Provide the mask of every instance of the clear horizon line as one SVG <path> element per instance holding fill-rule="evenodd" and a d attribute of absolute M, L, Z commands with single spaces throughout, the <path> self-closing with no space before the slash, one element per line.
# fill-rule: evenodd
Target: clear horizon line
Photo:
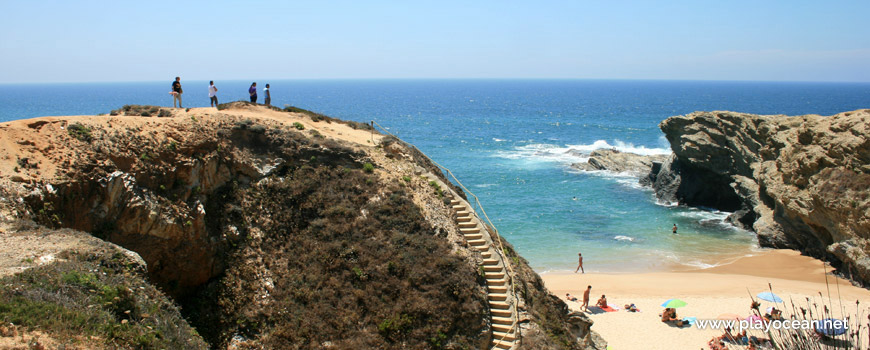
<path fill-rule="evenodd" d="M 454 77 L 435 77 L 377 78 L 301 78 L 245 79 L 230 78 L 226 79 L 216 79 L 219 81 L 264 81 L 268 80 L 277 81 L 403 81 L 521 81 L 635 81 L 658 82 L 732 82 L 755 83 L 825 83 L 848 84 L 868 84 L 870 81 L 847 81 L 825 80 L 758 80 L 736 79 L 676 79 L 648 78 L 564 78 L 542 77 L 470 77 L 466 78 Z M 162 82 L 166 79 L 158 80 L 137 80 L 115 81 L 106 80 L 92 81 L 49 81 L 27 82 L 0 82 L 0 85 L 27 85 L 50 84 L 89 84 L 112 83 L 145 83 Z M 209 81 L 214 79 L 184 79 L 188 81 Z M 174 79 L 170 76 L 169 80 Z"/>

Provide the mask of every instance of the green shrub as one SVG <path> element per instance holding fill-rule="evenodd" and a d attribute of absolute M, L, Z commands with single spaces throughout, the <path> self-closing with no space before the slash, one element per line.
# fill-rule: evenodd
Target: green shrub
<path fill-rule="evenodd" d="M 367 173 L 372 173 L 374 170 L 374 166 L 372 163 L 368 163 L 368 162 L 363 165 L 363 171 Z"/>
<path fill-rule="evenodd" d="M 64 259 L 45 265 L 34 267 L 17 274 L 0 279 L 0 320 L 4 323 L 13 323 L 26 329 L 35 329 L 55 339 L 64 339 L 65 344 L 82 349 L 81 339 L 91 337 L 107 348 L 134 349 L 206 349 L 207 345 L 187 323 L 169 299 L 144 280 L 132 266 L 109 255 L 95 255 L 81 256 L 62 252 Z"/>
<path fill-rule="evenodd" d="M 253 132 L 262 134 L 266 132 L 266 127 L 263 125 L 255 125 L 249 128 Z"/>
<path fill-rule="evenodd" d="M 298 130 L 303 130 L 305 129 L 304 125 L 298 122 L 294 122 L 292 125 Z"/>
<path fill-rule="evenodd" d="M 93 139 L 92 132 L 91 134 L 91 129 L 77 122 L 77 123 L 72 124 L 67 127 L 67 131 L 70 136 L 79 140 L 90 143 Z"/>

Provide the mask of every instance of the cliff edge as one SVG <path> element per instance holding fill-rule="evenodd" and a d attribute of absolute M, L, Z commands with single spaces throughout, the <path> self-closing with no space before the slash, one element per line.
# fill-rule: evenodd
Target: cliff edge
<path fill-rule="evenodd" d="M 870 282 L 870 193 L 867 189 L 870 184 L 870 110 L 859 110 L 830 116 L 808 115 L 804 116 L 756 115 L 731 112 L 700 112 L 668 118 L 659 125 L 671 145 L 674 155 L 670 160 L 654 166 L 648 178 L 641 180 L 654 186 L 660 200 L 696 206 L 704 206 L 734 212 L 730 219 L 733 223 L 755 231 L 762 246 L 795 249 L 812 256 L 830 261 L 841 273 L 867 286 Z"/>
<path fill-rule="evenodd" d="M 569 314 L 567 306 L 546 290 L 539 278 L 505 241 L 502 249 L 481 251 L 478 242 L 500 241 L 489 226 L 470 235 L 463 225 L 475 218 L 466 210 L 458 211 L 456 203 L 467 203 L 464 193 L 444 178 L 439 168 L 416 149 L 396 139 L 378 134 L 365 124 L 342 121 L 295 108 L 279 109 L 238 102 L 213 108 L 175 109 L 131 105 L 102 116 L 49 117 L 0 123 L 0 238 L 28 234 L 18 227 L 38 227 L 39 234 L 27 235 L 28 244 L 0 248 L 0 264 L 21 287 L 40 291 L 0 296 L 0 322 L 10 322 L 9 315 L 38 301 L 55 310 L 106 309 L 107 324 L 148 329 L 147 317 L 132 317 L 118 306 L 66 299 L 67 288 L 43 290 L 18 277 L 37 268 L 59 270 L 69 267 L 50 261 L 38 266 L 26 261 L 34 247 L 52 245 L 51 237 L 64 232 L 85 232 L 136 256 L 139 280 L 120 284 L 141 286 L 169 305 L 179 305 L 186 323 L 177 329 L 195 329 L 190 336 L 181 335 L 167 347 L 229 349 L 287 348 L 307 349 L 492 348 L 596 349 L 602 346 L 585 314 Z M 149 338 L 122 338 L 95 328 L 86 342 L 67 345 L 91 348 L 160 348 Z M 40 329 L 61 339 L 72 331 L 62 323 L 45 324 L 40 317 L 18 317 L 26 329 Z M 80 265 L 86 282 L 67 281 L 98 295 L 101 290 L 87 287 L 106 278 Z M 514 268 L 498 280 L 490 279 L 508 263 Z M 508 283 L 511 292 L 490 282 Z M 131 274 L 117 269 L 118 279 Z"/>

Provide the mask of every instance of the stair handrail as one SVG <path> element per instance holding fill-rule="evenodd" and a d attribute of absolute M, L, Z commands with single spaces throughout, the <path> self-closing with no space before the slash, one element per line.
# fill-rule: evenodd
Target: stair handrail
<path fill-rule="evenodd" d="M 513 276 L 515 275 L 512 265 L 506 254 L 500 236 L 496 227 L 492 222 L 486 213 L 478 197 L 465 186 L 455 175 L 449 168 L 438 163 L 414 145 L 406 142 L 390 132 L 384 127 L 375 121 L 371 119 L 372 132 L 376 131 L 374 126 L 378 126 L 381 130 L 404 144 L 413 148 L 419 152 L 437 166 L 445 171 L 463 190 L 467 194 L 471 195 L 475 200 L 475 202 L 486 220 L 488 225 L 491 230 L 485 227 L 484 230 L 491 231 L 490 235 L 492 240 L 492 233 L 495 232 L 495 240 L 498 246 L 496 251 L 502 258 L 503 263 L 507 268 L 509 273 L 508 277 L 510 281 L 513 309 L 511 316 L 512 324 L 511 329 L 498 339 L 499 343 L 503 342 L 505 336 L 515 329 L 516 329 L 517 340 L 521 339 L 521 331 L 519 327 L 519 320 L 516 289 Z"/>

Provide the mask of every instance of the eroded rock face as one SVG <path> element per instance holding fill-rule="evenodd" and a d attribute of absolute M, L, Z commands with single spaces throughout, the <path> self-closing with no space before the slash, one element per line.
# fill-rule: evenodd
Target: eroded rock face
<path fill-rule="evenodd" d="M 659 125 L 671 144 L 675 156 L 650 173 L 649 180 L 660 199 L 733 211 L 732 222 L 754 230 L 763 246 L 798 249 L 810 255 L 830 260 L 845 274 L 866 285 L 870 282 L 870 193 L 867 189 L 870 184 L 870 110 L 859 110 L 826 117 L 814 115 L 789 117 L 781 115 L 767 116 L 727 112 L 700 112 L 669 118 Z"/>

